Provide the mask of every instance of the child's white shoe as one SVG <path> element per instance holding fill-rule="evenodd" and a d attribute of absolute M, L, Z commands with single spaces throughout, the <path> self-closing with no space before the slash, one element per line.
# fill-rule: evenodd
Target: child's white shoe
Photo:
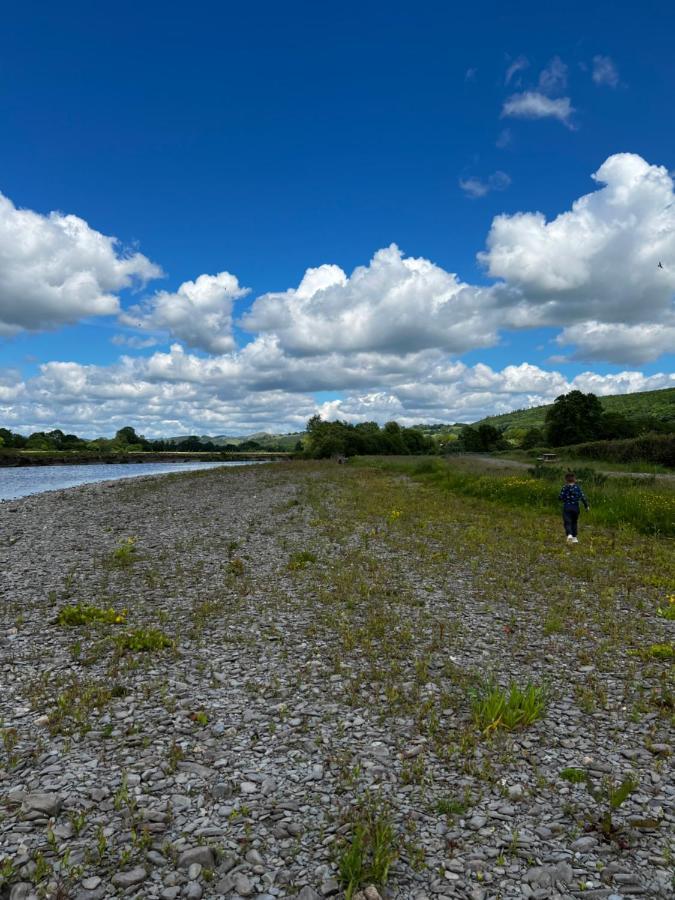
<path fill-rule="evenodd" d="M 574 538 L 570 533 L 568 536 L 567 534 L 567 539 L 568 543 L 570 543 L 574 542 Z"/>
<path fill-rule="evenodd" d="M 578 538 L 576 537 L 572 537 L 572 542 L 574 543 L 578 543 Z"/>

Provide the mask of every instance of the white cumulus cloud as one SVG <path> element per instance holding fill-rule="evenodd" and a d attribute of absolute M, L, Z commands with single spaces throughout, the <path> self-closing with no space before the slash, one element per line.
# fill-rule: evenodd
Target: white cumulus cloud
<path fill-rule="evenodd" d="M 504 279 L 498 288 L 505 313 L 505 326 L 552 325 L 567 328 L 562 340 L 578 342 L 590 359 L 602 357 L 617 362 L 640 362 L 656 358 L 668 348 L 665 339 L 659 339 L 655 325 L 673 327 L 675 282 L 675 210 L 672 178 L 664 167 L 650 165 L 638 155 L 625 153 L 611 156 L 592 177 L 603 187 L 578 199 L 569 211 L 548 222 L 542 213 L 522 213 L 495 217 L 487 241 L 487 251 L 478 255 L 492 277 Z M 627 326 L 642 325 L 642 331 L 630 331 Z"/>
<path fill-rule="evenodd" d="M 599 394 L 613 394 L 675 386 L 675 375 L 646 376 L 635 370 L 608 375 L 586 372 L 569 381 L 563 374 L 525 363 L 496 370 L 484 364 L 470 366 L 431 354 L 417 356 L 414 365 L 397 369 L 394 361 L 371 359 L 370 375 L 358 382 L 354 377 L 359 367 L 350 357 L 331 359 L 333 384 L 353 385 L 343 398 L 318 403 L 303 386 L 311 384 L 321 360 L 277 355 L 268 357 L 271 369 L 261 369 L 261 359 L 270 349 L 260 346 L 252 353 L 244 351 L 208 358 L 191 355 L 177 344 L 166 353 L 156 353 L 149 357 L 123 357 L 116 365 L 98 366 L 66 362 L 45 363 L 37 376 L 14 385 L 11 395 L 0 392 L 0 414 L 6 427 L 25 432 L 55 427 L 90 436 L 111 433 L 129 423 L 148 436 L 195 433 L 226 434 L 250 433 L 260 430 L 287 431 L 303 430 L 309 416 L 319 412 L 326 417 L 355 421 L 396 419 L 403 424 L 440 421 L 472 422 L 483 416 L 546 403 L 574 388 Z"/>
<path fill-rule="evenodd" d="M 147 331 L 162 331 L 192 347 L 202 349 L 211 353 L 222 353 L 236 348 L 232 332 L 232 312 L 233 302 L 249 293 L 249 289 L 240 286 L 236 277 L 227 272 L 222 272 L 215 275 L 203 274 L 193 281 L 187 281 L 181 284 L 176 292 L 160 291 L 140 305 L 134 306 L 120 316 L 120 323 Z"/>
<path fill-rule="evenodd" d="M 357 267 L 349 278 L 339 267 L 326 265 L 308 271 L 298 288 L 260 296 L 240 321 L 247 331 L 275 334 L 285 352 L 297 355 L 368 352 L 406 354 L 430 348 L 440 348 L 457 353 L 494 343 L 496 339 L 494 303 L 490 290 L 467 285 L 450 273 L 426 259 L 405 257 L 396 245 L 377 251 L 368 266 Z"/>
<path fill-rule="evenodd" d="M 116 239 L 102 234 L 92 228 L 81 218 L 56 212 L 44 215 L 25 209 L 19 209 L 5 196 L 0 193 L 0 336 L 9 336 L 24 331 L 47 330 L 75 322 L 85 317 L 115 315 L 119 310 L 118 292 L 137 283 L 142 284 L 161 275 L 161 269 L 139 252 L 126 252 Z"/>

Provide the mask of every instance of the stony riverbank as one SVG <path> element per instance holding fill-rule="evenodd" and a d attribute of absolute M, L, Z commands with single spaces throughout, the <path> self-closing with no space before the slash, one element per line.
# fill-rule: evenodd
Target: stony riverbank
<path fill-rule="evenodd" d="M 265 898 L 343 896 L 338 874 L 357 824 L 387 823 L 393 832 L 381 842 L 393 860 L 383 896 L 405 900 L 435 898 L 671 897 L 673 852 L 672 664 L 649 649 L 670 644 L 673 624 L 656 613 L 666 593 L 670 547 L 653 539 L 588 533 L 575 558 L 545 531 L 519 536 L 495 509 L 465 502 L 451 509 L 414 483 L 342 466 L 299 464 L 221 470 L 95 485 L 0 504 L 0 737 L 0 896 L 13 898 Z M 471 712 L 472 689 L 486 676 L 545 688 L 545 711 L 531 726 L 510 732 L 477 728 Z M 607 834 L 598 826 L 608 802 L 593 799 L 585 785 L 560 777 L 568 768 L 585 772 L 599 791 L 632 776 L 636 787 L 615 812 Z M 52 624 L 61 610 L 79 603 L 116 613 L 103 623 L 76 626 Z"/>

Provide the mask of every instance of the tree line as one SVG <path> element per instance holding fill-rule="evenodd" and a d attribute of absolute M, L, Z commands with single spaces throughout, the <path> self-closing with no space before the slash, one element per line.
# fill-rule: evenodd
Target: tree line
<path fill-rule="evenodd" d="M 264 446 L 254 440 L 248 440 L 238 444 L 217 444 L 193 435 L 177 440 L 150 440 L 138 434 L 132 426 L 125 426 L 117 431 L 113 438 L 98 438 L 91 440 L 81 438 L 74 434 L 65 434 L 60 428 L 45 432 L 35 432 L 27 436 L 15 433 L 6 428 L 0 428 L 0 448 L 46 451 L 72 451 L 118 453 L 142 452 L 242 452 L 280 450 L 284 448 Z"/>
<path fill-rule="evenodd" d="M 434 453 L 436 445 L 431 437 L 425 436 L 419 429 L 402 427 L 395 421 L 387 422 L 382 428 L 375 422 L 352 424 L 342 421 L 324 421 L 316 414 L 307 422 L 304 455 L 310 458 L 329 458 L 335 456 L 374 455 L 405 455 L 423 453 Z"/>
<path fill-rule="evenodd" d="M 604 410 L 601 402 L 596 395 L 577 390 L 559 396 L 547 411 L 543 427 L 531 427 L 521 435 L 518 444 L 521 449 L 531 449 L 539 447 L 560 447 L 592 442 L 637 438 L 650 433 L 666 435 L 675 433 L 675 419 L 660 419 L 647 415 L 629 418 L 619 413 Z M 466 451 L 485 452 L 509 448 L 513 443 L 506 439 L 503 431 L 489 424 L 483 424 L 477 427 L 465 426 L 459 435 L 458 448 Z"/>

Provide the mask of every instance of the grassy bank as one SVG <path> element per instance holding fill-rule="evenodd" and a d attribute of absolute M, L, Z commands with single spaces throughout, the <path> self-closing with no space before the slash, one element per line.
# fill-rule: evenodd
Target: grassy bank
<path fill-rule="evenodd" d="M 562 481 L 554 471 L 543 471 L 544 477 L 534 477 L 525 470 L 521 472 L 487 470 L 479 461 L 455 460 L 441 460 L 429 457 L 413 459 L 360 458 L 356 464 L 408 474 L 450 494 L 477 498 L 508 506 L 553 514 L 559 511 L 558 494 Z M 630 528 L 644 534 L 675 535 L 675 484 L 647 479 L 615 478 L 602 482 L 590 473 L 589 483 L 581 483 L 592 507 L 586 522 L 613 528 Z"/>

